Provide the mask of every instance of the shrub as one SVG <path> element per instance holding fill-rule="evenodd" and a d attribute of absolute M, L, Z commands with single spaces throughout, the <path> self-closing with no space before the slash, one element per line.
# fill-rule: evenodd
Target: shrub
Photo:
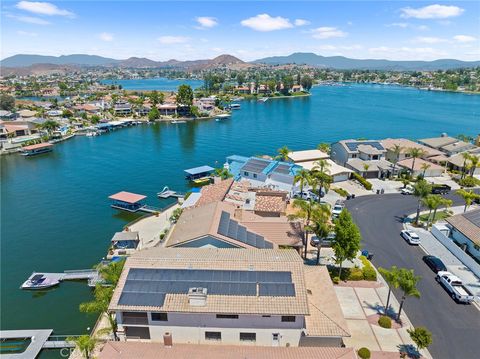
<path fill-rule="evenodd" d="M 348 280 L 355 281 L 363 280 L 364 278 L 364 274 L 362 269 L 358 268 L 351 268 L 350 271 L 348 278 Z"/>
<path fill-rule="evenodd" d="M 333 188 L 333 191 L 340 195 L 341 196 L 346 197 L 350 194 L 347 191 L 341 188 Z"/>
<path fill-rule="evenodd" d="M 359 257 L 363 265 L 363 276 L 365 280 L 372 281 L 376 281 L 377 279 L 377 274 L 375 270 L 368 259 L 364 256 Z"/>
<path fill-rule="evenodd" d="M 340 281 L 340 277 L 336 276 L 332 278 L 332 280 L 334 284 L 338 284 Z"/>
<path fill-rule="evenodd" d="M 392 325 L 391 318 L 387 316 L 381 316 L 378 321 L 378 324 L 383 328 L 390 329 Z"/>
<path fill-rule="evenodd" d="M 358 350 L 358 356 L 362 359 L 369 359 L 371 357 L 371 353 L 369 349 L 364 347 L 363 347 Z"/>
<path fill-rule="evenodd" d="M 353 175 L 354 179 L 356 179 L 360 184 L 364 186 L 365 189 L 370 190 L 372 189 L 372 184 L 367 180 L 358 174 L 354 172 Z"/>
<path fill-rule="evenodd" d="M 460 186 L 465 187 L 474 187 L 480 184 L 480 180 L 477 179 L 471 176 L 470 176 L 459 180 L 458 182 Z"/>

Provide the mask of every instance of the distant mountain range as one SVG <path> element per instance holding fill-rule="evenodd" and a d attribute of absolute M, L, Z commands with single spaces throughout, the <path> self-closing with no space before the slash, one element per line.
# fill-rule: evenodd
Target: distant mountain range
<path fill-rule="evenodd" d="M 173 68 L 195 70 L 201 70 L 222 67 L 227 67 L 235 69 L 246 68 L 263 64 L 270 65 L 284 65 L 289 64 L 306 65 L 325 68 L 342 69 L 399 70 L 426 70 L 449 69 L 480 66 L 480 61 L 473 61 L 469 62 L 452 59 L 443 59 L 432 61 L 399 61 L 368 59 L 353 59 L 340 56 L 326 57 L 312 53 L 294 53 L 287 56 L 268 57 L 248 63 L 230 55 L 221 55 L 213 59 L 209 59 L 186 61 L 171 60 L 165 61 L 156 61 L 145 58 L 132 57 L 125 60 L 121 60 L 93 55 L 78 54 L 55 56 L 32 55 L 20 54 L 3 59 L 0 63 L 1 68 L 16 68 L 14 72 L 29 73 L 30 69 L 35 70 L 46 68 L 50 71 L 57 69 L 64 69 L 70 66 L 77 67 L 94 66 L 133 68 Z"/>
<path fill-rule="evenodd" d="M 442 70 L 458 68 L 475 67 L 480 66 L 480 61 L 463 61 L 452 59 L 442 59 L 431 61 L 398 61 L 375 59 L 353 59 L 341 56 L 336 56 L 326 57 L 312 53 L 294 53 L 287 56 L 268 57 L 254 61 L 254 63 L 259 63 L 273 65 L 295 64 L 337 69 L 359 69 L 382 70 L 402 70 L 406 71 L 423 70 Z"/>

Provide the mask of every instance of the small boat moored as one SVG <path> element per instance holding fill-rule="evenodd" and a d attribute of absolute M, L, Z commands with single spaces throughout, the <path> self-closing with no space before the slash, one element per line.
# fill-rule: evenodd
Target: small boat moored
<path fill-rule="evenodd" d="M 174 120 L 170 122 L 173 124 L 182 124 L 187 122 L 184 120 Z"/>
<path fill-rule="evenodd" d="M 229 105 L 229 108 L 233 110 L 240 109 L 241 107 L 241 105 L 236 103 L 233 103 Z"/>
<path fill-rule="evenodd" d="M 23 147 L 21 151 L 21 154 L 25 156 L 30 156 L 37 155 L 45 153 L 50 152 L 53 150 L 53 144 L 45 142 L 46 143 L 41 143 L 33 145 Z"/>
<path fill-rule="evenodd" d="M 37 290 L 49 288 L 58 285 L 60 281 L 59 279 L 60 278 L 44 276 L 46 275 L 39 273 L 35 273 L 28 279 L 22 284 L 21 289 Z"/>

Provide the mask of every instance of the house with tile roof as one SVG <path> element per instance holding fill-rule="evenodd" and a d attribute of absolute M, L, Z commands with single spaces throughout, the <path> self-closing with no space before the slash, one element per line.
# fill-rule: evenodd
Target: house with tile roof
<path fill-rule="evenodd" d="M 296 251 L 281 249 L 244 249 L 153 248 L 133 254 L 127 260 L 108 309 L 115 312 L 118 323 L 118 334 L 121 340 L 150 340 L 154 342 L 190 344 L 231 345 L 243 345 L 273 347 L 323 346 L 342 347 L 343 338 L 350 335 L 326 268 L 318 266 L 306 266 Z"/>
<path fill-rule="evenodd" d="M 464 213 L 455 215 L 446 219 L 450 227 L 450 237 L 461 245 L 474 257 L 478 260 L 480 260 L 480 209 L 476 209 Z"/>

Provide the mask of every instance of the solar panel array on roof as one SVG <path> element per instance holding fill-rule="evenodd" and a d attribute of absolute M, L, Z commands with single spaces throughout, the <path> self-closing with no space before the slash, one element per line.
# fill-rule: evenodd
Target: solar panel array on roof
<path fill-rule="evenodd" d="M 291 166 L 284 164 L 279 164 L 274 170 L 273 172 L 281 174 L 286 174 L 287 176 L 290 172 L 290 170 Z"/>
<path fill-rule="evenodd" d="M 236 221 L 230 218 L 230 214 L 228 212 L 222 211 L 218 228 L 217 233 L 257 248 L 264 249 L 269 249 L 273 248 L 273 244 L 270 242 L 265 240 L 264 237 L 256 234 L 247 230 L 246 227 L 240 224 Z"/>
<path fill-rule="evenodd" d="M 172 269 L 153 269 L 131 268 L 121 294 L 118 304 L 129 306 L 152 306 L 159 307 L 163 306 L 166 294 L 188 294 L 189 288 L 207 288 L 207 294 L 238 296 L 256 296 L 258 283 L 258 296 L 295 296 L 295 287 L 292 281 L 291 272 L 281 271 L 256 271 L 222 270 Z"/>
<path fill-rule="evenodd" d="M 369 145 L 379 150 L 384 150 L 384 147 L 377 141 L 372 141 L 370 142 L 364 141 L 360 142 L 349 142 L 345 143 L 345 144 L 350 151 L 357 151 L 358 146 L 361 145 Z"/>
<path fill-rule="evenodd" d="M 477 226 L 480 227 L 480 210 L 476 211 L 474 211 L 468 212 L 463 214 L 464 217 L 472 223 Z"/>
<path fill-rule="evenodd" d="M 258 173 L 262 172 L 270 163 L 269 161 L 262 160 L 254 158 L 250 158 L 245 164 L 242 168 L 242 171 L 246 171 Z"/>

